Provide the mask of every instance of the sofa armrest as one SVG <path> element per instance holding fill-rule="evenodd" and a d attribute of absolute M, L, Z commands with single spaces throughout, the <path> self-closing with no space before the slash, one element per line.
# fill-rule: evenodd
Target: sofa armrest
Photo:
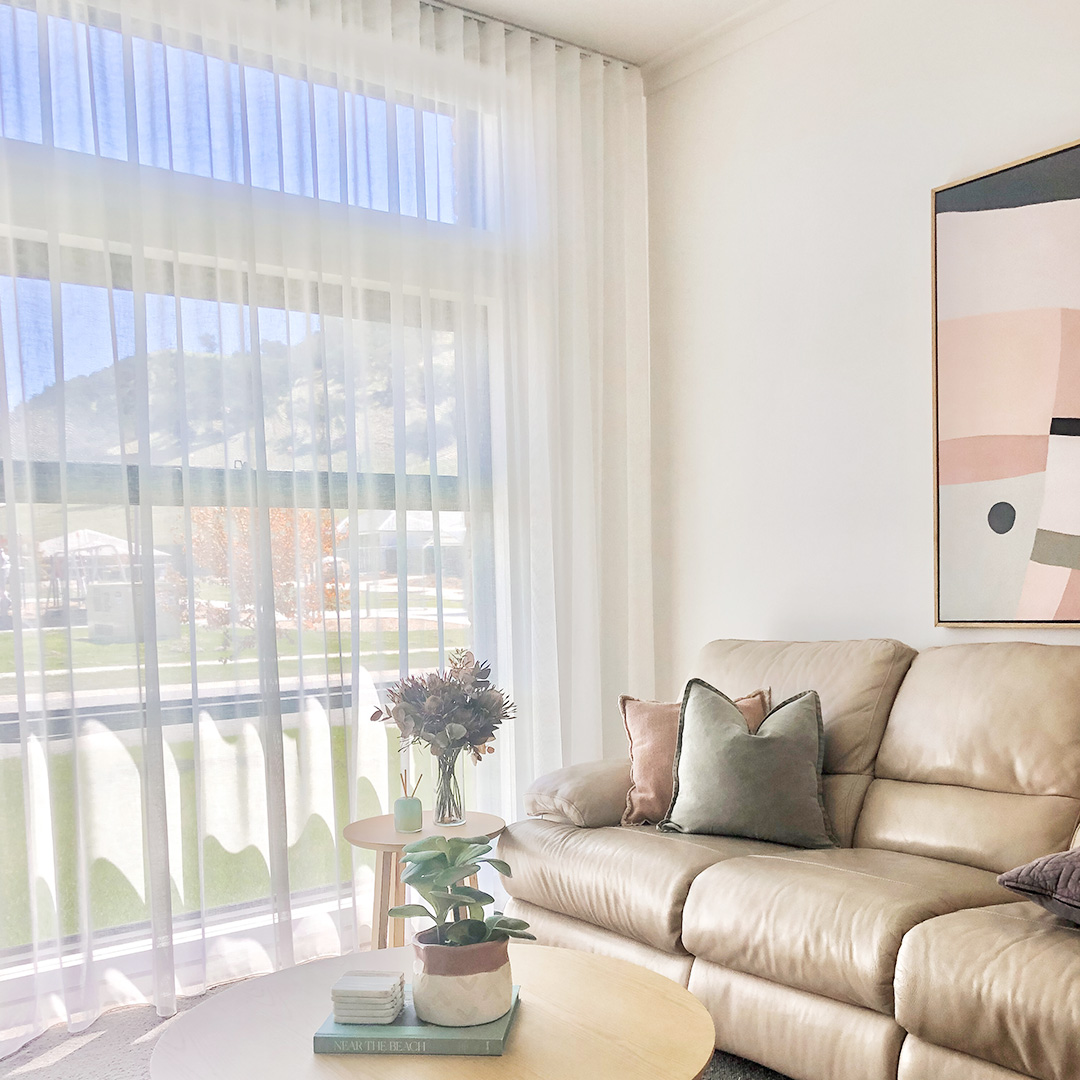
<path fill-rule="evenodd" d="M 597 828 L 619 824 L 625 808 L 630 782 L 630 762 L 605 760 L 570 766 L 552 772 L 535 780 L 524 795 L 524 806 L 527 814 L 586 828 Z"/>

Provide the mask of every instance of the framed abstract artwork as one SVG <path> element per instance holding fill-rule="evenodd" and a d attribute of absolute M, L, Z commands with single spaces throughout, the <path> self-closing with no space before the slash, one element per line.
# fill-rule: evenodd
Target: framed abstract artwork
<path fill-rule="evenodd" d="M 935 550 L 936 621 L 939 625 L 1050 626 L 1080 624 L 1080 142 L 933 191 L 934 306 Z"/>

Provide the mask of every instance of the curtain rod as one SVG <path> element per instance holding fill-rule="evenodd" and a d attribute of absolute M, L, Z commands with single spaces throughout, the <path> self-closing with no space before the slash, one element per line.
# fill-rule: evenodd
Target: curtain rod
<path fill-rule="evenodd" d="M 577 49 L 583 56 L 599 56 L 606 64 L 615 63 L 627 68 L 635 68 L 639 66 L 624 59 L 606 54 L 594 49 L 560 39 L 525 26 L 504 19 L 478 12 L 460 5 L 447 3 L 443 0 L 434 1 L 424 0 L 431 8 L 438 10 L 452 8 L 484 24 L 495 22 L 505 26 L 509 30 L 519 30 L 530 34 L 533 42 L 544 40 L 552 40 L 557 48 Z"/>

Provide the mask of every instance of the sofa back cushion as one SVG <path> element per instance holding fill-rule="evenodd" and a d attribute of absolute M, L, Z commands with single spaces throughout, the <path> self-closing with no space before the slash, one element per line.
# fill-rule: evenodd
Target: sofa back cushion
<path fill-rule="evenodd" d="M 782 702 L 806 690 L 818 691 L 825 737 L 823 776 L 824 800 L 829 819 L 841 845 L 850 846 L 860 806 L 872 777 L 875 758 L 896 692 L 916 652 L 898 641 L 879 639 L 830 642 L 790 642 L 727 640 L 709 642 L 700 652 L 688 677 L 701 678 L 732 698 L 760 687 L 770 687 L 773 702 Z"/>
<path fill-rule="evenodd" d="M 1044 854 L 1071 846 L 1080 811 L 1080 647 L 1006 642 L 956 645 L 926 650 L 916 657 L 896 696 L 877 758 L 875 773 L 858 821 L 854 844 L 942 858 L 999 873 Z"/>

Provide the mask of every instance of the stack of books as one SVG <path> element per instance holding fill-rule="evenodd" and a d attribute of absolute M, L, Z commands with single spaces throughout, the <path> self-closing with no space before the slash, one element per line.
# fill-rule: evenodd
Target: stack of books
<path fill-rule="evenodd" d="M 442 1027 L 425 1023 L 418 1018 L 412 1003 L 411 987 L 405 988 L 403 1009 L 398 1017 L 389 1024 L 371 1025 L 341 1024 L 331 1014 L 314 1035 L 313 1049 L 316 1054 L 429 1055 L 495 1056 L 503 1054 L 519 1001 L 519 987 L 514 985 L 509 1012 L 487 1024 L 465 1027 Z"/>
<path fill-rule="evenodd" d="M 338 1025 L 382 1025 L 392 1023 L 401 1012 L 404 1004 L 404 976 L 399 972 L 371 971 L 352 971 L 345 974 L 332 986 L 333 1020 Z"/>

